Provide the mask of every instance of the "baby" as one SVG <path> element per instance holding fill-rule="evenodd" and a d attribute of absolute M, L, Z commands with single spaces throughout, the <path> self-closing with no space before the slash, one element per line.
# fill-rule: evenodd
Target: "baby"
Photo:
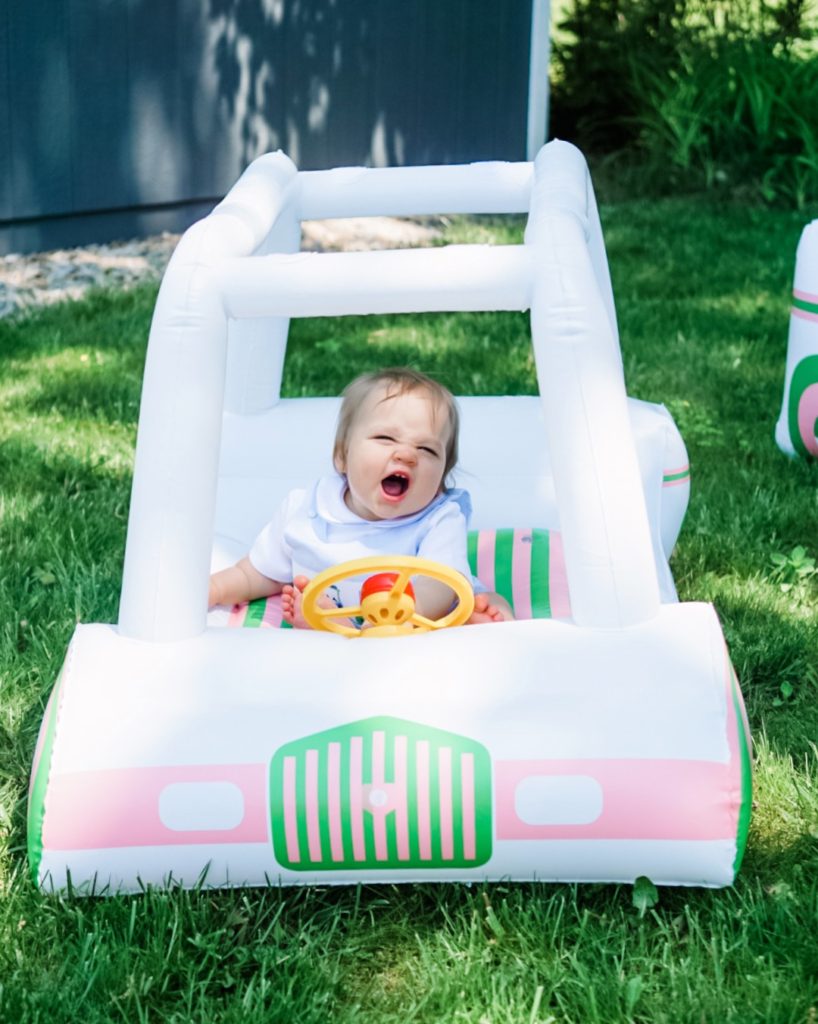
<path fill-rule="evenodd" d="M 312 575 L 348 560 L 375 555 L 418 555 L 457 569 L 471 582 L 475 592 L 475 607 L 469 623 L 492 623 L 514 618 L 510 606 L 501 596 L 491 593 L 471 574 L 467 557 L 467 522 L 472 507 L 467 491 L 446 488 L 446 478 L 457 462 L 459 419 L 456 402 L 448 390 L 423 374 L 400 368 L 365 374 L 352 381 L 343 393 L 333 452 L 335 474 L 322 478 L 308 490 L 291 491 L 273 520 L 261 531 L 248 554 L 232 567 L 211 575 L 209 605 L 229 605 L 281 593 L 284 618 L 298 629 L 308 626 L 301 614 L 301 593 Z M 434 620 L 449 612 L 454 597 L 450 587 L 422 575 L 413 580 L 417 612 Z M 322 603 L 326 606 L 357 607 L 361 581 L 348 580 L 330 590 Z"/>

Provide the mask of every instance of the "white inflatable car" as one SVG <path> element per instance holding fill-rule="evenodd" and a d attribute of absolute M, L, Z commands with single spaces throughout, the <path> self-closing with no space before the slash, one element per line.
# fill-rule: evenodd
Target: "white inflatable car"
<path fill-rule="evenodd" d="M 280 152 L 255 161 L 214 213 L 187 231 L 171 261 L 155 309 L 145 376 L 119 623 L 78 626 L 43 723 L 33 768 L 29 815 L 30 864 L 39 885 L 91 893 L 134 891 L 148 885 L 216 886 L 433 880 L 600 880 L 717 886 L 732 882 L 745 846 L 750 808 L 749 738 L 738 687 L 716 614 L 709 604 L 678 604 L 667 561 L 688 503 L 689 473 L 684 446 L 666 410 L 626 398 L 609 274 L 593 191 L 582 154 L 566 143 L 552 142 L 530 163 L 300 173 Z M 338 399 L 279 399 L 289 317 L 381 312 L 530 309 L 540 397 L 462 398 L 461 478 L 476 508 L 471 549 L 476 572 L 513 602 L 518 621 L 362 641 L 321 632 L 281 629 L 275 600 L 207 614 L 208 573 L 243 553 L 284 493 L 327 470 Z M 344 254 L 298 253 L 301 218 L 442 212 L 529 212 L 524 244 Z"/>

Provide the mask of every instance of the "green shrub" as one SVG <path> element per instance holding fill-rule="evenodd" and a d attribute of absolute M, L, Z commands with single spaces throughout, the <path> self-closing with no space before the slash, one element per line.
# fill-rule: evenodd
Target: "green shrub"
<path fill-rule="evenodd" d="M 555 46 L 552 132 L 597 153 L 628 149 L 637 154 L 644 180 L 657 192 L 684 187 L 726 188 L 750 197 L 802 207 L 818 199 L 818 56 L 813 43 L 815 12 L 812 0 L 785 0 L 775 5 L 763 0 L 734 0 L 730 3 L 699 0 L 574 0 L 559 27 L 563 37 Z"/>
<path fill-rule="evenodd" d="M 559 23 L 552 54 L 551 129 L 554 136 L 575 140 L 587 148 L 598 151 L 619 148 L 631 141 L 633 134 L 632 120 L 640 108 L 631 62 L 633 52 L 641 52 L 656 70 L 673 65 L 678 21 L 684 17 L 686 0 L 572 0 Z"/>

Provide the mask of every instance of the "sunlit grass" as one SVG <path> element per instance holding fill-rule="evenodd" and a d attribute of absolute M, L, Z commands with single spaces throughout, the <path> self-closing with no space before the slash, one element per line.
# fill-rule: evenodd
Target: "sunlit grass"
<path fill-rule="evenodd" d="M 662 889 L 657 906 L 640 916 L 628 886 L 461 885 L 157 893 L 93 901 L 37 894 L 26 876 L 24 809 L 29 766 L 44 707 L 76 621 L 116 621 L 142 366 L 156 288 L 96 296 L 0 325 L 0 1018 L 0 1024 L 131 1021 L 194 1022 L 442 1022 L 712 1024 L 804 1024 L 818 1013 L 818 795 L 817 580 L 787 588 L 772 561 L 800 545 L 818 557 L 818 467 L 785 460 L 772 441 L 783 381 L 792 268 L 801 219 L 791 214 L 636 200 L 603 207 L 629 390 L 638 397 L 667 403 L 688 443 L 693 477 L 691 505 L 672 564 L 682 598 L 715 603 L 744 692 L 756 741 L 754 810 L 747 855 L 735 887 L 722 891 Z M 389 363 L 409 363 L 437 375 L 459 393 L 536 393 L 527 318 L 519 313 L 294 320 L 283 382 L 286 394 L 336 394 L 355 372 Z M 446 241 L 518 243 L 523 226 L 519 218 L 452 219 Z"/>

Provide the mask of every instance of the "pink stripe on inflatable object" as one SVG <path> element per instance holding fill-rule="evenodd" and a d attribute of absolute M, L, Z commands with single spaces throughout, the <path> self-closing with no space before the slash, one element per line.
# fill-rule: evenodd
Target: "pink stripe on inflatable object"
<path fill-rule="evenodd" d="M 663 476 L 663 487 L 671 487 L 690 483 L 690 470 L 689 463 L 685 465 L 674 469 L 664 471 Z"/>
<path fill-rule="evenodd" d="M 364 788 L 369 798 L 369 809 L 372 815 L 376 859 L 380 861 L 387 859 L 387 838 L 385 818 L 382 811 L 388 799 L 385 778 L 385 732 L 378 730 L 373 733 L 372 740 L 372 785 Z"/>
<path fill-rule="evenodd" d="M 481 530 L 478 535 L 477 544 L 477 578 L 490 590 L 496 590 L 495 573 L 495 561 L 496 533 L 492 530 Z"/>
<path fill-rule="evenodd" d="M 473 860 L 476 856 L 476 832 L 475 817 L 476 813 L 475 798 L 474 757 L 473 753 L 462 753 L 460 757 L 461 767 L 461 797 L 463 838 L 463 855 L 466 859 Z"/>
<path fill-rule="evenodd" d="M 818 322 L 818 314 L 813 313 L 793 306 L 790 311 L 792 316 L 801 319 L 813 322 Z"/>
<path fill-rule="evenodd" d="M 454 855 L 453 816 L 452 765 L 452 752 L 450 747 L 441 747 L 438 752 L 439 796 L 439 815 L 441 858 L 449 861 Z"/>
<path fill-rule="evenodd" d="M 330 742 L 328 749 L 328 777 L 327 781 L 328 793 L 328 810 L 331 854 L 333 861 L 343 861 L 343 844 L 341 814 L 341 748 L 339 742 Z"/>
<path fill-rule="evenodd" d="M 733 791 L 734 765 L 693 760 L 627 759 L 501 761 L 496 763 L 495 801 L 497 809 L 497 838 L 505 840 L 546 839 L 712 840 L 734 838 L 737 808 L 732 799 L 725 800 L 724 795 Z M 539 779 L 555 783 L 562 778 L 569 787 L 578 781 L 598 784 L 603 794 L 600 811 L 593 820 L 574 824 L 529 823 L 517 811 L 517 793 L 521 783 Z"/>
<path fill-rule="evenodd" d="M 512 565 L 511 569 L 512 577 L 513 605 L 515 612 L 515 617 L 521 619 L 532 619 L 531 579 L 532 538 L 530 530 L 515 529 L 513 534 Z"/>
<path fill-rule="evenodd" d="M 284 777 L 284 814 L 287 854 L 290 861 L 296 863 L 300 862 L 300 850 L 298 837 L 297 816 L 297 801 L 295 780 L 296 774 L 296 758 L 287 756 L 284 761 L 284 767 L 283 771 Z"/>
<path fill-rule="evenodd" d="M 430 750 L 428 740 L 419 740 L 416 744 L 417 802 L 417 820 L 419 855 L 422 860 L 430 860 L 432 855 L 431 838 L 431 820 L 429 796 L 430 766 Z"/>
<path fill-rule="evenodd" d="M 272 628 L 276 628 L 280 627 L 283 617 L 282 603 L 280 595 L 274 595 L 266 600 L 264 612 L 261 623 L 262 627 Z"/>
<path fill-rule="evenodd" d="M 353 852 L 353 856 L 356 861 L 365 860 L 365 850 L 363 812 L 363 747 L 361 737 L 356 736 L 351 738 L 350 745 L 349 786 L 349 794 Z"/>
<path fill-rule="evenodd" d="M 322 850 L 320 834 L 320 820 L 318 788 L 319 784 L 318 773 L 318 750 L 311 749 L 306 752 L 305 778 L 306 798 L 306 808 L 308 847 L 310 860 L 314 862 L 322 860 Z"/>
<path fill-rule="evenodd" d="M 143 767 L 69 773 L 51 777 L 47 794 L 43 836 L 44 850 L 92 849 L 153 845 L 252 843 L 269 843 L 266 773 L 264 765 L 210 765 L 204 766 Z M 238 824 L 231 828 L 173 829 L 164 824 L 160 817 L 160 799 L 164 790 L 174 784 L 231 784 L 240 791 L 243 802 L 242 816 Z M 89 805 L 95 807 L 92 817 L 86 812 Z"/>
<path fill-rule="evenodd" d="M 410 841 L 408 823 L 408 774 L 407 763 L 408 741 L 406 736 L 396 736 L 394 743 L 394 782 L 392 786 L 392 796 L 391 806 L 395 814 L 395 824 L 397 848 L 397 855 L 399 860 L 408 860 L 410 853 Z"/>
<path fill-rule="evenodd" d="M 806 387 L 799 400 L 797 418 L 799 434 L 806 449 L 812 455 L 818 457 L 818 437 L 816 437 L 816 421 L 818 421 L 818 383 Z M 818 321 L 818 315 L 814 318 Z"/>
<path fill-rule="evenodd" d="M 808 303 L 818 304 L 818 295 L 806 292 L 802 290 L 793 288 L 793 295 L 795 298 Z"/>
<path fill-rule="evenodd" d="M 511 840 L 540 839 L 708 839 L 730 838 L 734 833 L 731 823 L 725 819 L 724 809 L 716 804 L 704 804 L 704 796 L 723 790 L 727 766 L 709 762 L 640 760 L 563 760 L 496 763 L 497 838 Z M 516 794 L 521 783 L 539 779 L 565 780 L 567 786 L 585 780 L 597 783 L 603 794 L 601 809 L 594 820 L 573 824 L 530 823 L 520 818 L 516 806 Z"/>
<path fill-rule="evenodd" d="M 549 563 L 549 599 L 552 617 L 556 619 L 569 619 L 571 615 L 570 601 L 563 545 L 560 534 L 553 531 L 550 534 Z"/>

